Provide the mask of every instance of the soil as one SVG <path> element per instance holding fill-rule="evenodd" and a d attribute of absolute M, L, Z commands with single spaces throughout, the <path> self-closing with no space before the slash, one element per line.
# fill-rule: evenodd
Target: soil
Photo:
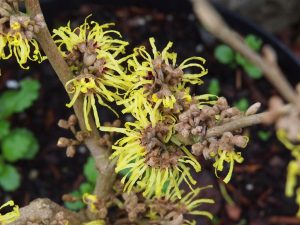
<path fill-rule="evenodd" d="M 207 61 L 206 65 L 210 73 L 204 78 L 205 84 L 194 90 L 198 94 L 207 92 L 208 83 L 212 78 L 217 78 L 221 85 L 221 96 L 226 96 L 231 104 L 243 97 L 247 98 L 251 104 L 260 101 L 265 109 L 269 97 L 277 93 L 264 78 L 254 81 L 240 70 L 234 70 L 218 63 L 213 55 L 213 50 L 218 43 L 213 37 L 203 30 L 197 21 L 188 2 L 166 0 L 163 4 L 158 1 L 123 1 L 117 6 L 106 0 L 104 4 L 90 3 L 83 3 L 79 1 L 50 1 L 43 6 L 47 22 L 52 28 L 65 25 L 70 19 L 74 25 L 82 23 L 86 15 L 93 14 L 92 19 L 100 23 L 115 22 L 116 27 L 131 44 L 127 52 L 131 51 L 134 46 L 143 45 L 148 45 L 148 37 L 155 37 L 158 47 L 164 47 L 169 40 L 174 42 L 174 51 L 178 52 L 179 61 L 188 57 L 196 55 L 204 57 Z M 29 76 L 39 80 L 42 86 L 39 98 L 32 107 L 22 114 L 16 115 L 11 118 L 14 127 L 26 127 L 34 132 L 39 141 L 40 149 L 36 159 L 29 161 L 21 161 L 16 163 L 17 168 L 22 174 L 22 185 L 18 191 L 11 193 L 6 193 L 0 190 L 0 203 L 9 198 L 13 198 L 18 205 L 23 206 L 36 198 L 47 197 L 58 203 L 62 204 L 61 196 L 79 187 L 80 183 L 85 179 L 82 173 L 82 168 L 88 156 L 88 151 L 82 146 L 74 158 L 67 158 L 64 151 L 56 146 L 57 139 L 62 136 L 71 136 L 68 132 L 59 128 L 56 124 L 59 119 L 68 117 L 73 111 L 65 107 L 68 100 L 63 87 L 56 77 L 49 63 L 45 62 L 39 65 L 34 64 L 29 71 L 21 71 L 13 60 L 1 64 L 2 75 L 0 87 L 2 91 L 6 89 L 5 84 L 7 80 L 19 80 Z M 286 174 L 286 166 L 291 158 L 289 152 L 277 141 L 272 127 L 257 126 L 246 130 L 251 138 L 247 148 L 243 152 L 245 160 L 242 164 L 236 165 L 231 182 L 225 186 L 235 205 L 230 207 L 223 199 L 219 190 L 219 181 L 214 174 L 214 170 L 209 162 L 202 162 L 204 172 L 198 177 L 199 185 L 202 186 L 208 183 L 213 183 L 216 188 L 205 194 L 215 196 L 216 204 L 208 209 L 217 216 L 213 223 L 229 225 L 234 224 L 248 224 L 252 225 L 271 224 L 270 218 L 277 216 L 284 216 L 293 217 L 297 209 L 293 199 L 285 198 L 284 193 Z M 292 30 L 288 28 L 279 35 L 294 51 L 299 53 L 299 42 Z M 273 134 L 267 142 L 259 139 L 257 133 L 261 130 L 269 131 Z M 200 219 L 197 224 L 212 224 L 206 220 Z M 110 112 L 104 111 L 104 118 L 110 118 Z M 276 224 L 288 224 L 284 222 Z"/>

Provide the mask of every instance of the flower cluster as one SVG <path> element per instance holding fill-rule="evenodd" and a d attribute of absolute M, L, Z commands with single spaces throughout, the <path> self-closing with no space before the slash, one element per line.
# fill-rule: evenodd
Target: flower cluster
<path fill-rule="evenodd" d="M 283 108 L 284 104 L 283 100 L 278 97 L 272 97 L 269 103 L 270 107 L 269 110 L 271 114 L 269 120 L 276 123 L 275 124 L 277 130 L 276 133 L 278 139 L 291 153 L 292 159 L 289 163 L 287 169 L 286 183 L 285 190 L 285 195 L 288 197 L 295 197 L 295 202 L 297 203 L 298 207 L 297 217 L 300 217 L 300 187 L 298 182 L 300 175 L 300 112 L 295 106 L 291 106 L 287 112 L 283 114 L 278 113 L 278 109 Z M 299 94 L 300 92 L 300 85 L 298 84 L 296 89 Z"/>
<path fill-rule="evenodd" d="M 53 37 L 60 51 L 73 72 L 74 78 L 66 83 L 66 90 L 73 95 L 72 100 L 66 106 L 71 108 L 80 95 L 84 95 L 84 104 L 83 108 L 85 124 L 88 130 L 91 130 L 89 119 L 89 114 L 92 110 L 97 127 L 101 126 L 96 106 L 97 104 L 110 108 L 106 101 L 111 102 L 119 100 L 118 89 L 123 90 L 127 88 L 119 81 L 118 76 L 125 76 L 125 73 L 121 65 L 121 64 L 126 58 L 117 59 L 120 54 L 125 52 L 125 47 L 128 43 L 124 41 L 114 38 L 111 35 L 122 37 L 118 31 L 108 29 L 114 24 L 108 24 L 100 25 L 94 21 L 88 22 L 88 17 L 81 26 L 71 30 L 70 23 L 65 27 L 61 27 L 53 31 Z"/>
<path fill-rule="evenodd" d="M 300 217 L 300 188 L 297 184 L 298 179 L 300 176 L 300 143 L 299 145 L 300 139 L 300 135 L 298 138 L 298 144 L 295 143 L 295 141 L 291 141 L 288 137 L 288 133 L 283 129 L 278 129 L 276 135 L 277 133 L 277 138 L 283 143 L 286 148 L 290 150 L 293 157 L 293 160 L 290 161 L 287 168 L 287 174 L 285 191 L 285 195 L 288 197 L 293 197 L 295 194 L 296 201 L 298 208 L 297 217 Z"/>
<path fill-rule="evenodd" d="M 112 36 L 122 37 L 119 32 L 112 30 L 106 30 L 111 24 L 100 25 L 93 21 L 89 23 L 86 18 L 84 24 L 72 30 L 69 24 L 54 31 L 54 37 L 59 49 L 73 72 L 74 78 L 66 83 L 66 90 L 73 95 L 68 107 L 72 107 L 79 96 L 83 94 L 83 109 L 84 119 L 87 129 L 91 130 L 88 113 L 93 112 L 96 126 L 103 132 L 112 132 L 122 134 L 112 146 L 113 152 L 110 158 L 116 161 L 116 172 L 122 176 L 121 182 L 125 191 L 124 199 L 128 204 L 125 208 L 130 215 L 131 220 L 146 212 L 145 205 L 139 203 L 138 198 L 128 200 L 130 193 L 137 192 L 154 202 L 149 214 L 149 219 L 161 219 L 169 221 L 178 221 L 178 224 L 195 224 L 184 219 L 182 214 L 202 215 L 212 217 L 209 213 L 195 210 L 202 203 L 214 203 L 209 199 L 194 200 L 201 190 L 194 187 L 196 181 L 191 174 L 191 170 L 201 172 L 201 167 L 196 157 L 202 154 L 206 159 L 213 158 L 216 172 L 223 171 L 225 163 L 229 163 L 229 172 L 223 181 L 228 182 L 232 175 L 234 162 L 242 163 L 243 159 L 240 152 L 236 151 L 235 147 L 245 148 L 248 139 L 238 131 L 225 133 L 219 137 L 206 137 L 206 130 L 215 126 L 220 125 L 244 115 L 240 110 L 228 106 L 226 99 L 207 94 L 195 96 L 190 92 L 190 86 L 203 84 L 202 77 L 209 72 L 204 67 L 205 60 L 200 57 L 192 57 L 177 63 L 177 54 L 170 50 L 173 45 L 170 41 L 162 51 L 157 50 L 154 38 L 149 39 L 151 53 L 147 51 L 145 46 L 135 48 L 131 54 L 122 58 L 127 43 Z M 126 122 L 123 128 L 115 127 L 101 126 L 97 108 L 97 104 L 111 108 L 107 102 L 114 102 L 123 107 L 122 114 L 130 113 L 134 120 Z M 162 216 L 153 209 L 158 206 L 158 202 L 168 204 L 171 211 Z M 181 183 L 185 184 L 191 189 L 189 194 L 182 196 Z M 94 209 L 96 199 L 89 197 L 90 206 Z M 135 206 L 134 212 L 129 205 Z M 181 209 L 175 209 L 176 204 Z"/>
<path fill-rule="evenodd" d="M 27 15 L 19 11 L 18 0 L 14 1 L 5 0 L 0 2 L 0 59 L 8 59 L 14 55 L 16 58 L 20 66 L 24 69 L 28 69 L 30 67 L 24 65 L 28 60 L 42 62 L 46 57 L 41 55 L 37 41 L 34 39 L 34 35 L 39 32 L 39 30 L 45 26 L 44 19 L 42 15 L 38 15 L 33 18 L 31 18 Z"/>
<path fill-rule="evenodd" d="M 175 191 L 173 191 L 169 197 L 159 198 L 154 198 L 149 205 L 150 211 L 147 216 L 152 220 L 167 221 L 173 224 L 173 223 L 178 222 L 175 224 L 190 225 L 195 225 L 197 221 L 191 221 L 184 219 L 184 215 L 192 215 L 203 216 L 207 217 L 211 219 L 213 218 L 212 214 L 206 211 L 198 210 L 199 206 L 203 204 L 212 204 L 215 202 L 211 199 L 203 198 L 199 198 L 199 195 L 202 190 L 213 187 L 212 186 L 208 186 L 203 188 L 198 188 L 186 194 L 182 199 L 178 199 Z"/>
<path fill-rule="evenodd" d="M 159 197 L 163 195 L 169 196 L 172 190 L 176 189 L 177 197 L 181 198 L 181 194 L 179 188 L 179 180 L 183 179 L 192 189 L 191 184 L 197 183 L 190 174 L 188 165 L 192 166 L 198 173 L 201 169 L 200 165 L 188 150 L 183 146 L 180 147 L 171 141 L 172 131 L 172 118 L 163 117 L 157 109 L 150 109 L 148 104 L 144 104 L 145 110 L 140 112 L 136 122 L 127 122 L 124 128 L 101 127 L 101 131 L 106 131 L 123 133 L 125 136 L 122 138 L 112 147 L 115 151 L 110 158 L 118 158 L 116 172 L 127 171 L 127 174 L 123 177 L 122 182 L 126 182 L 125 190 L 130 191 L 136 182 L 142 191 L 143 190 L 144 195 L 150 197 L 154 195 Z"/>

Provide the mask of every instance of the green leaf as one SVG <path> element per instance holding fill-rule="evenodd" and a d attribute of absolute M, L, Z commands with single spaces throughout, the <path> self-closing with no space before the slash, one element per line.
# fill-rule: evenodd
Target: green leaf
<path fill-rule="evenodd" d="M 265 141 L 269 140 L 270 136 L 271 136 L 271 132 L 269 131 L 265 131 L 262 130 L 258 131 L 258 138 L 259 136 L 260 140 Z"/>
<path fill-rule="evenodd" d="M 32 105 L 33 101 L 37 99 L 38 97 L 38 93 L 40 86 L 40 84 L 35 80 L 34 80 L 27 79 L 20 82 L 20 86 L 21 86 L 20 90 L 9 90 L 3 93 L 0 97 L 0 118 L 5 118 L 9 116 L 14 113 L 21 112 L 23 111 Z"/>
<path fill-rule="evenodd" d="M 84 174 L 87 180 L 88 181 L 93 184 L 97 183 L 96 182 L 97 177 L 98 173 L 98 171 L 96 169 L 95 162 L 93 158 L 91 157 L 90 156 L 84 166 Z"/>
<path fill-rule="evenodd" d="M 66 207 L 67 208 L 74 211 L 77 211 L 85 207 L 85 206 L 81 199 L 82 196 L 81 193 L 77 190 L 71 193 L 72 196 L 80 199 L 80 200 L 73 202 L 66 202 L 64 203 Z"/>
<path fill-rule="evenodd" d="M 220 45 L 216 47 L 214 53 L 216 59 L 220 62 L 224 64 L 229 64 L 233 62 L 234 58 L 234 53 L 232 49 L 226 45 Z"/>
<path fill-rule="evenodd" d="M 5 162 L 4 162 L 2 157 L 1 156 L 0 154 L 0 175 L 4 170 L 5 166 Z"/>
<path fill-rule="evenodd" d="M 2 149 L 3 157 L 7 160 L 11 162 L 14 162 L 21 159 L 32 159 L 36 154 L 39 148 L 38 143 L 36 139 L 32 133 L 29 130 L 21 128 L 16 128 L 18 129 L 15 129 L 5 137 L 2 143 Z"/>
<path fill-rule="evenodd" d="M 19 173 L 15 167 L 11 165 L 7 164 L 9 165 L 5 165 L 4 169 L 0 175 L 0 187 L 4 189 L 6 191 L 14 191 L 19 188 L 21 181 L 21 177 Z"/>
<path fill-rule="evenodd" d="M 83 195 L 85 193 L 92 193 L 94 188 L 94 185 L 90 184 L 92 183 L 85 182 L 81 184 L 79 188 L 81 194 Z"/>
<path fill-rule="evenodd" d="M 9 122 L 4 120 L 0 120 L 0 139 L 1 139 L 7 135 L 8 135 L 10 128 L 10 124 Z"/>
<path fill-rule="evenodd" d="M 238 52 L 235 56 L 235 59 L 238 64 L 242 66 L 243 66 L 249 62 L 240 54 Z"/>
<path fill-rule="evenodd" d="M 244 64 L 243 67 L 245 71 L 251 78 L 256 79 L 260 79 L 262 76 L 263 75 L 261 70 L 257 67 L 252 64 L 248 63 L 246 64 Z"/>
<path fill-rule="evenodd" d="M 249 103 L 248 99 L 244 98 L 241 98 L 240 100 L 234 103 L 234 106 L 238 108 L 240 110 L 245 112 L 249 107 Z"/>
<path fill-rule="evenodd" d="M 260 38 L 254 35 L 250 34 L 251 35 L 247 35 L 245 38 L 245 43 L 252 49 L 257 52 L 258 51 L 259 51 L 262 46 L 263 42 Z"/>
<path fill-rule="evenodd" d="M 209 84 L 208 89 L 208 93 L 211 94 L 218 96 L 220 92 L 220 85 L 218 80 L 216 79 L 212 79 Z"/>

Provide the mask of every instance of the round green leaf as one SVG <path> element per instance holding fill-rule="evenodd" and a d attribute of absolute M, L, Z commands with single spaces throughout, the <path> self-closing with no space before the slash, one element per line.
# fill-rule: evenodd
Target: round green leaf
<path fill-rule="evenodd" d="M 224 64 L 228 64 L 232 62 L 234 59 L 234 53 L 232 49 L 226 45 L 221 45 L 217 46 L 214 52 L 215 58 L 220 62 Z"/>
<path fill-rule="evenodd" d="M 270 138 L 272 133 L 269 131 L 259 130 L 261 131 L 257 131 L 259 132 L 257 133 L 259 138 L 261 139 L 259 140 L 266 141 Z"/>
<path fill-rule="evenodd" d="M 249 103 L 248 99 L 244 98 L 241 98 L 240 100 L 234 103 L 234 106 L 238 108 L 240 110 L 245 112 L 248 108 L 249 107 Z"/>
<path fill-rule="evenodd" d="M 236 62 L 240 65 L 242 66 L 248 63 L 246 59 L 241 55 L 238 53 L 237 53 L 235 57 Z"/>
<path fill-rule="evenodd" d="M 212 79 L 209 84 L 208 89 L 208 93 L 211 94 L 218 96 L 220 92 L 220 85 L 218 80 L 216 79 Z"/>
<path fill-rule="evenodd" d="M 80 199 L 80 200 L 73 202 L 66 202 L 64 203 L 66 207 L 67 208 L 74 211 L 77 211 L 83 208 L 84 208 L 85 205 L 84 204 L 81 200 L 81 193 L 77 190 L 75 191 L 74 191 L 70 194 L 74 197 L 76 197 Z"/>
<path fill-rule="evenodd" d="M 83 195 L 85 193 L 92 193 L 93 191 L 94 185 L 91 184 L 87 182 L 83 183 L 82 183 L 79 188 L 80 189 L 80 193 Z"/>
<path fill-rule="evenodd" d="M 256 79 L 260 79 L 262 76 L 263 75 L 261 70 L 257 67 L 252 64 L 248 63 L 250 64 L 246 63 L 248 64 L 244 64 L 243 67 L 246 72 L 251 78 Z"/>
<path fill-rule="evenodd" d="M 94 159 L 91 157 L 90 156 L 84 166 L 84 174 L 86 178 L 90 183 L 95 184 L 96 182 L 97 177 L 98 173 L 97 169 L 96 171 L 95 163 Z"/>
<path fill-rule="evenodd" d="M 0 187 L 4 189 L 6 191 L 14 191 L 19 188 L 21 181 L 21 177 L 19 173 L 15 167 L 11 165 L 5 165 L 5 166 L 0 175 Z"/>
<path fill-rule="evenodd" d="M 0 120 L 0 139 L 1 139 L 7 135 L 8 135 L 10 127 L 10 123 L 8 121 L 4 120 Z"/>
<path fill-rule="evenodd" d="M 251 35 L 247 35 L 245 38 L 245 42 L 249 47 L 255 51 L 259 51 L 263 43 L 261 39 L 258 37 L 254 35 L 250 34 Z"/>
<path fill-rule="evenodd" d="M 29 130 L 25 129 L 17 128 L 7 135 L 4 139 L 2 143 L 2 149 L 3 157 L 7 160 L 11 162 L 14 162 L 21 159 L 32 159 L 36 154 L 39 148 L 38 143 L 36 139 L 32 133 Z"/>

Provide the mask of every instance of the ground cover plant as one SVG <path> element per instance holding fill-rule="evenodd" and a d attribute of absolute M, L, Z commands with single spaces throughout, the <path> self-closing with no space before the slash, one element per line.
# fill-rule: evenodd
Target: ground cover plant
<path fill-rule="evenodd" d="M 66 156 L 74 159 L 79 156 L 80 145 L 85 145 L 91 154 L 84 167 L 85 182 L 81 182 L 79 188 L 71 193 L 63 196 L 66 208 L 44 199 L 38 199 L 20 210 L 12 201 L 2 204 L 1 210 L 11 207 L 0 215 L 0 224 L 90 224 L 197 224 L 198 217 L 205 217 L 213 221 L 214 213 L 202 208 L 215 203 L 214 198 L 202 196 L 205 191 L 216 188 L 209 184 L 201 186 L 196 174 L 202 174 L 204 164 L 210 164 L 216 179 L 220 179 L 220 188 L 223 196 L 230 205 L 234 205 L 224 185 L 230 183 L 236 166 L 243 163 L 251 136 L 245 132 L 243 128 L 261 123 L 275 124 L 278 138 L 292 153 L 295 158 L 289 165 L 286 193 L 289 197 L 300 192 L 296 188 L 298 172 L 299 112 L 299 90 L 291 88 L 285 80 L 279 84 L 284 90 L 283 97 L 291 104 L 285 104 L 281 98 L 271 98 L 268 112 L 257 113 L 262 103 L 248 104 L 241 100 L 235 104 L 240 107 L 231 106 L 226 97 L 219 96 L 221 84 L 212 79 L 208 93 L 195 94 L 192 88 L 202 85 L 204 77 L 209 76 L 205 60 L 200 54 L 183 59 L 172 49 L 177 45 L 169 40 L 163 48 L 153 37 L 149 37 L 146 43 L 128 50 L 130 43 L 124 40 L 120 32 L 115 30 L 112 23 L 99 24 L 91 14 L 74 27 L 70 22 L 49 32 L 39 5 L 39 0 L 24 0 L 26 11 L 21 11 L 22 1 L 12 0 L 2 0 L 1 5 L 1 59 L 15 58 L 21 69 L 30 70 L 30 61 L 42 63 L 48 59 L 70 98 L 66 106 L 74 109 L 74 114 L 58 121 L 58 126 L 69 132 L 69 136 L 63 136 L 58 139 L 57 145 L 66 151 Z M 241 65 L 247 71 L 255 65 L 262 74 L 269 74 L 272 68 L 278 69 L 272 50 L 264 47 L 266 67 L 257 64 L 251 57 L 255 52 L 250 51 L 249 55 L 240 50 L 239 61 L 245 62 Z M 103 107 L 111 116 L 107 117 L 101 113 Z M 34 154 L 26 151 L 25 158 L 31 158 Z M 206 1 L 199 1 L 208 12 Z M 204 19 L 203 24 L 214 33 L 206 23 Z M 36 148 L 31 146 L 30 152 Z M 248 50 L 248 45 L 242 45 Z M 250 63 L 246 60 L 248 55 Z"/>

